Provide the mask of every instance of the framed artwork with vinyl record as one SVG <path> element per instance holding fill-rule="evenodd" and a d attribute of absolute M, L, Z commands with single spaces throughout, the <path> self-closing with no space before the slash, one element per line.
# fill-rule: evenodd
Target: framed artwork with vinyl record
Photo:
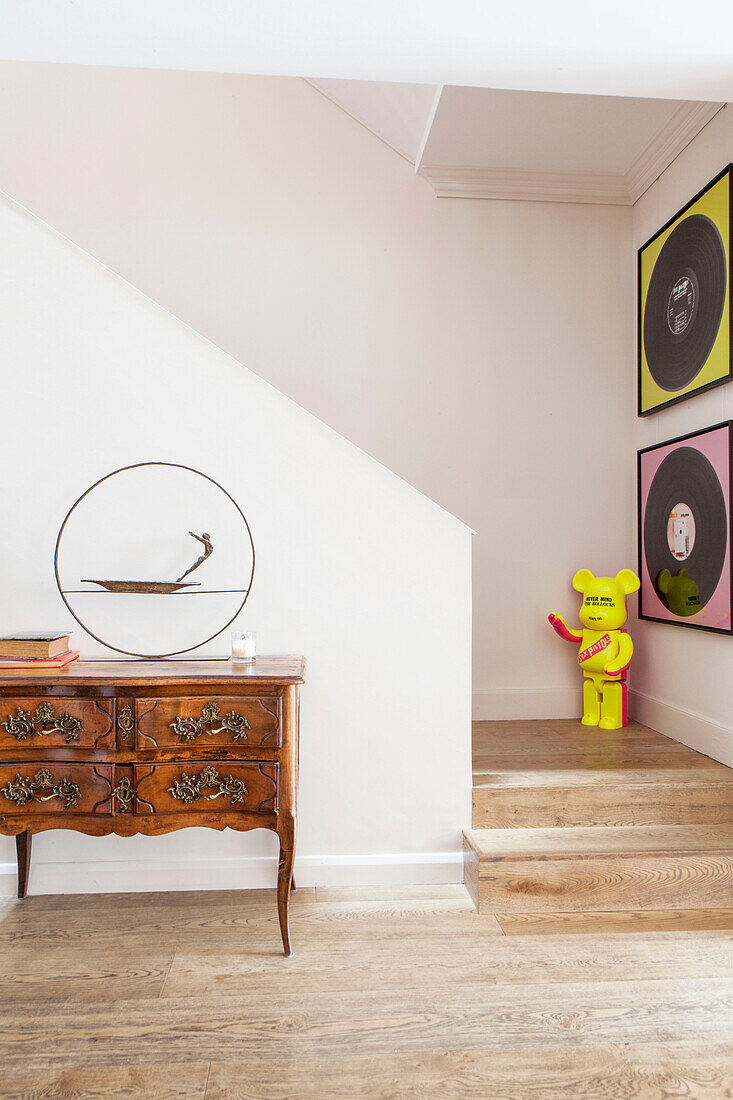
<path fill-rule="evenodd" d="M 639 574 L 641 581 L 639 596 L 639 615 L 642 619 L 671 623 L 728 634 L 733 633 L 733 577 L 731 571 L 731 485 L 733 478 L 733 422 L 730 421 L 638 451 L 638 504 Z"/>
<path fill-rule="evenodd" d="M 731 172 L 730 164 L 638 251 L 638 414 L 646 416 L 693 395 L 731 380 Z"/>

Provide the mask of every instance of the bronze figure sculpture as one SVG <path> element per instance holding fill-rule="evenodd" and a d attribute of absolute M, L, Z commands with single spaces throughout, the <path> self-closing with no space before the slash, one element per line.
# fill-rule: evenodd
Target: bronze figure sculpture
<path fill-rule="evenodd" d="M 180 576 L 177 583 L 180 583 L 183 579 L 197 568 L 210 556 L 213 551 L 213 546 L 210 535 L 204 531 L 201 536 L 196 535 L 193 531 L 189 531 L 190 535 L 204 546 L 204 553 L 195 561 L 193 565 Z"/>

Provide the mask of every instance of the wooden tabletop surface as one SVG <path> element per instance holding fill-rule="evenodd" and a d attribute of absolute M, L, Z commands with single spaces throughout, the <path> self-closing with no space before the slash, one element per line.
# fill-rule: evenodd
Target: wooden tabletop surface
<path fill-rule="evenodd" d="M 226 660 L 86 660 L 78 660 L 62 669 L 0 669 L 0 685 L 19 683 L 26 685 L 48 684 L 52 682 L 73 684 L 125 680 L 138 683 L 167 682 L 171 680 L 185 682 L 204 682 L 215 684 L 256 681 L 299 684 L 304 682 L 305 658 L 298 655 L 260 656 L 251 664 Z"/>

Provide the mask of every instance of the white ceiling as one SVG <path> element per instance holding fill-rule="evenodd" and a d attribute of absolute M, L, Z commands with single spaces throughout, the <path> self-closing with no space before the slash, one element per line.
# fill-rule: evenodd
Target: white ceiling
<path fill-rule="evenodd" d="M 504 198 L 603 203 L 632 205 L 693 137 L 722 107 L 721 103 L 512 91 L 480 88 L 321 80 L 310 82 L 408 160 L 431 183 L 438 197 Z"/>
<path fill-rule="evenodd" d="M 362 123 L 392 148 L 414 164 L 420 159 L 441 90 L 434 85 L 319 79 L 312 79 L 310 83 L 354 118 Z"/>
<path fill-rule="evenodd" d="M 316 74 L 320 78 L 459 85 L 523 90 L 697 100 L 720 102 L 733 100 L 733 5 L 727 0 L 616 0 L 611 4 L 581 0 L 525 0 L 521 4 L 477 0 L 245 0 L 0 0 L 0 59 L 286 75 Z"/>
<path fill-rule="evenodd" d="M 470 88 L 447 87 L 443 91 L 439 108 L 424 154 L 424 163 L 439 165 L 469 165 L 479 167 L 510 166 L 528 170 L 607 172 L 625 173 L 639 154 L 668 122 L 679 104 L 669 100 L 550 94 Z"/>

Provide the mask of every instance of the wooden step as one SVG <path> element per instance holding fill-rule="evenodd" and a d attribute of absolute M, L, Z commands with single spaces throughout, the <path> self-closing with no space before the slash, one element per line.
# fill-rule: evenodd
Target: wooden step
<path fill-rule="evenodd" d="M 733 825 L 688 825 L 488 829 L 464 831 L 464 881 L 477 909 L 482 912 L 518 913 L 733 908 Z"/>
<path fill-rule="evenodd" d="M 503 723 L 475 723 L 474 735 L 473 828 L 524 828 L 528 827 L 717 824 L 733 824 L 733 770 L 709 758 L 641 726 L 630 726 L 620 731 L 589 730 L 576 723 L 516 723 L 514 733 Z"/>
<path fill-rule="evenodd" d="M 587 782 L 507 782 L 507 777 L 488 776 L 479 773 L 474 775 L 472 823 L 474 828 L 546 828 L 570 826 L 624 826 L 733 824 L 733 782 L 727 778 L 722 782 L 708 781 L 690 777 L 687 782 L 637 778 L 624 781 L 612 773 Z"/>

